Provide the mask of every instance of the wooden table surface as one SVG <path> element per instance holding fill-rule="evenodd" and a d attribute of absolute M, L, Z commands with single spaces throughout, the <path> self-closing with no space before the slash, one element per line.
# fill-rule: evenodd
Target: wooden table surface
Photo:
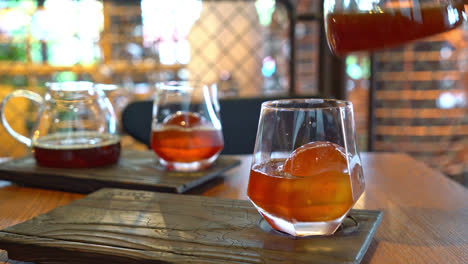
<path fill-rule="evenodd" d="M 365 153 L 361 155 L 363 161 L 366 184 L 366 190 L 355 206 L 356 209 L 375 209 L 383 211 L 383 219 L 362 263 L 459 263 L 468 264 L 468 190 L 425 165 L 404 154 L 378 153 Z M 16 224 L 82 197 L 84 195 L 47 190 L 20 187 L 0 180 L 0 229 Z M 226 173 L 225 177 L 219 178 L 190 193 L 216 197 L 247 199 L 246 190 L 251 157 L 242 155 L 242 165 Z M 5 252 L 0 251 L 0 263 L 7 260 Z"/>

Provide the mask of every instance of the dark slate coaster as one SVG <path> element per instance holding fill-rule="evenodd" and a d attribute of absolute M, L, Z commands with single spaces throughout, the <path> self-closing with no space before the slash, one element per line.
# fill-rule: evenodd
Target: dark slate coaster
<path fill-rule="evenodd" d="M 167 171 L 157 168 L 155 154 L 150 151 L 145 152 L 139 151 L 123 151 L 119 163 L 113 166 L 96 168 L 76 169 L 61 169 L 41 167 L 37 166 L 32 156 L 28 156 L 24 158 L 10 161 L 0 164 L 0 179 L 10 181 L 29 186 L 61 190 L 70 192 L 89 193 L 105 187 L 167 192 L 182 193 L 190 189 L 200 185 L 231 168 L 241 164 L 239 160 L 230 157 L 220 156 L 214 164 L 208 169 L 195 172 L 181 172 Z"/>
<path fill-rule="evenodd" d="M 276 263 L 360 263 L 381 220 L 382 212 L 365 210 L 352 210 L 350 214 L 358 224 L 351 221 L 331 236 L 296 238 L 265 228 L 266 223 L 249 201 L 221 199 L 207 197 L 115 189 L 103 189 L 81 199 L 25 222 L 0 231 L 0 249 L 6 249 L 10 259 L 43 263 Z"/>

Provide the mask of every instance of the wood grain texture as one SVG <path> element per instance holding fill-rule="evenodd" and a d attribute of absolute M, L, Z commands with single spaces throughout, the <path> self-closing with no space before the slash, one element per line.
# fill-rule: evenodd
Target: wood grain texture
<path fill-rule="evenodd" d="M 40 214 L 45 213 L 59 206 L 65 205 L 72 201 L 83 197 L 85 195 L 57 191 L 20 187 L 5 181 L 0 181 L 0 229 L 20 223 L 30 219 Z M 6 252 L 0 249 L 0 264 L 4 263 L 11 264 L 18 263 L 11 260 L 7 260 L 7 256 Z"/>
<path fill-rule="evenodd" d="M 366 182 L 366 190 L 356 205 L 357 209 L 374 209 L 383 211 L 382 221 L 361 264 L 401 263 L 414 263 L 419 264 L 444 263 L 467 264 L 468 258 L 468 190 L 445 176 L 431 169 L 422 163 L 404 154 L 392 153 L 361 153 Z M 24 221 L 58 206 L 82 197 L 81 195 L 37 189 L 24 188 L 9 184 L 0 185 L 0 228 L 4 228 Z M 203 185 L 189 191 L 189 193 L 224 198 L 247 199 L 246 192 L 251 159 L 251 155 L 235 156 L 242 159 L 241 165 L 225 172 L 223 178 L 217 178 Z"/>
<path fill-rule="evenodd" d="M 206 182 L 240 163 L 237 159 L 222 156 L 209 168 L 203 171 L 191 172 L 183 172 L 167 171 L 156 168 L 155 154 L 150 151 L 134 151 L 128 150 L 123 152 L 120 160 L 118 164 L 114 166 L 96 168 L 80 169 L 60 169 L 41 167 L 37 166 L 32 156 L 16 160 L 10 161 L 0 164 L 0 179 L 11 181 L 29 186 L 60 190 L 81 193 L 89 193 L 97 190 L 101 188 L 109 187 L 166 192 L 181 193 Z"/>
<path fill-rule="evenodd" d="M 0 247 L 7 250 L 10 258 L 27 261 L 41 261 L 41 263 L 102 263 L 103 261 L 115 263 L 157 263 L 161 262 L 174 263 L 282 263 L 286 262 L 345 263 L 359 263 L 364 254 L 381 219 L 381 212 L 356 209 L 350 213 L 360 224 L 354 232 L 339 231 L 332 236 L 324 237 L 296 238 L 278 233 L 270 228 L 262 229 L 261 225 L 267 225 L 250 202 L 239 200 L 116 189 L 103 189 L 84 198 L 23 223 L 8 228 L 0 232 Z"/>
<path fill-rule="evenodd" d="M 372 254 L 366 255 L 363 263 L 453 263 L 468 264 L 468 189 L 450 179 L 444 175 L 433 170 L 424 164 L 404 154 L 379 153 L 364 155 L 364 171 L 366 183 L 366 191 L 354 208 L 379 209 L 383 211 L 383 218 L 374 240 L 369 250 Z"/>

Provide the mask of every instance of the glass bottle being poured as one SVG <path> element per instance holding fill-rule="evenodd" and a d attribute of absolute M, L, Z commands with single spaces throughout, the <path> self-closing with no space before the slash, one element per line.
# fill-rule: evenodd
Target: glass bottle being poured
<path fill-rule="evenodd" d="M 466 19 L 464 5 L 466 0 L 324 0 L 324 23 L 328 42 L 332 52 L 338 55 L 344 55 L 351 52 L 360 51 L 369 51 L 389 47 L 445 32 L 460 26 Z"/>

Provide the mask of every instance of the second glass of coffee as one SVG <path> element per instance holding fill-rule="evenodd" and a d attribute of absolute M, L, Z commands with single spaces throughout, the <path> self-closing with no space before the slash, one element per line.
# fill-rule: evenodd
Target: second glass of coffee
<path fill-rule="evenodd" d="M 157 85 L 153 108 L 153 116 L 151 140 L 151 146 L 154 152 L 157 154 L 159 163 L 167 170 L 188 171 L 194 171 L 208 168 L 216 159 L 224 146 L 222 130 L 219 114 L 219 105 L 217 97 L 217 90 L 215 85 L 201 85 L 196 83 L 184 82 L 170 82 L 168 83 L 162 83 Z"/>

